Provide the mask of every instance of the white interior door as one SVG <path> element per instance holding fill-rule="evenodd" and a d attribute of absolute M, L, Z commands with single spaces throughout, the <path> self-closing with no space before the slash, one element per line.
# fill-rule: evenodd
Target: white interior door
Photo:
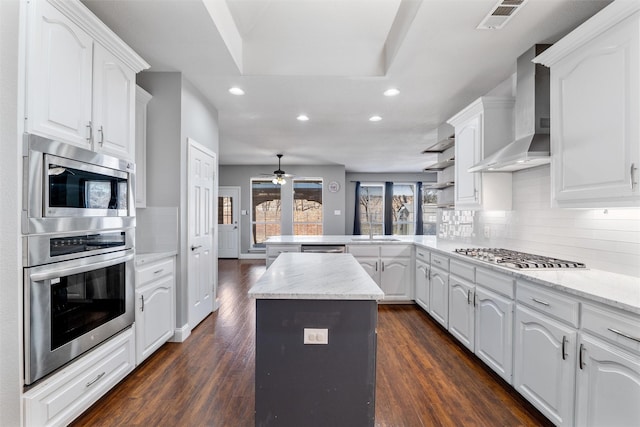
<path fill-rule="evenodd" d="M 239 258 L 239 211 L 240 187 L 220 187 L 218 193 L 218 256 L 221 258 Z"/>
<path fill-rule="evenodd" d="M 188 173 L 188 227 L 189 231 L 188 242 L 188 266 L 189 324 L 192 329 L 213 311 L 214 294 L 214 271 L 213 267 L 216 262 L 216 255 L 214 251 L 214 193 L 216 176 L 216 155 L 189 138 L 188 151 L 189 164 Z"/>

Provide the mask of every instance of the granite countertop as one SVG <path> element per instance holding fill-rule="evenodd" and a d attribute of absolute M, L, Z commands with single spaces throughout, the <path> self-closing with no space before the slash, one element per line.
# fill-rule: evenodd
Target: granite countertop
<path fill-rule="evenodd" d="M 634 313 L 640 314 L 640 277 L 625 275 L 594 269 L 515 270 L 479 260 L 454 252 L 455 248 L 470 247 L 466 243 L 439 240 L 434 236 L 375 236 L 381 240 L 353 240 L 354 236 L 344 236 L 279 236 L 270 238 L 266 244 L 276 244 L 280 243 L 301 244 L 412 244 L 476 266 L 513 276 L 517 279 L 524 279 L 542 286 L 550 288 Z M 393 238 L 393 241 L 385 241 L 384 238 Z"/>
<path fill-rule="evenodd" d="M 326 300 L 380 300 L 385 296 L 382 291 L 351 254 L 321 253 L 282 253 L 249 291 L 249 296 L 258 299 L 303 299 Z"/>
<path fill-rule="evenodd" d="M 160 252 L 145 252 L 141 253 L 136 251 L 135 258 L 135 265 L 138 266 L 147 264 L 164 258 L 177 255 L 177 251 L 164 251 Z"/>

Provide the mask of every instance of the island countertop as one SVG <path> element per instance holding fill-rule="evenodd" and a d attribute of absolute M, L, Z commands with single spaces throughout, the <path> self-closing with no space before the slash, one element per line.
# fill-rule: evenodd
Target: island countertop
<path fill-rule="evenodd" d="M 304 299 L 327 300 L 379 300 L 383 298 L 384 294 L 374 281 L 365 271 L 351 254 L 321 253 L 282 253 L 249 291 L 249 296 L 256 299 Z"/>

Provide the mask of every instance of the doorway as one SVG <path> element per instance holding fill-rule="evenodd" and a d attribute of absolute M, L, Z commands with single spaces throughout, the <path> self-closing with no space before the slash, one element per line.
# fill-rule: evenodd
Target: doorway
<path fill-rule="evenodd" d="M 221 258 L 232 258 L 237 259 L 239 256 L 239 245 L 240 241 L 239 224 L 240 187 L 224 187 L 220 186 L 218 193 L 218 256 Z"/>

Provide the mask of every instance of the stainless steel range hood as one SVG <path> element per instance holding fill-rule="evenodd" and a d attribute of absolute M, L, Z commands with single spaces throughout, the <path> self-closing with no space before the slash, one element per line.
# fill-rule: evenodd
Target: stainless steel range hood
<path fill-rule="evenodd" d="M 487 156 L 479 163 L 468 169 L 469 172 L 510 172 L 542 165 L 550 162 L 550 100 L 549 69 L 539 64 L 534 64 L 531 60 L 551 46 L 547 44 L 538 44 L 529 49 L 517 59 L 515 118 L 515 130 L 516 140 L 494 153 Z"/>

